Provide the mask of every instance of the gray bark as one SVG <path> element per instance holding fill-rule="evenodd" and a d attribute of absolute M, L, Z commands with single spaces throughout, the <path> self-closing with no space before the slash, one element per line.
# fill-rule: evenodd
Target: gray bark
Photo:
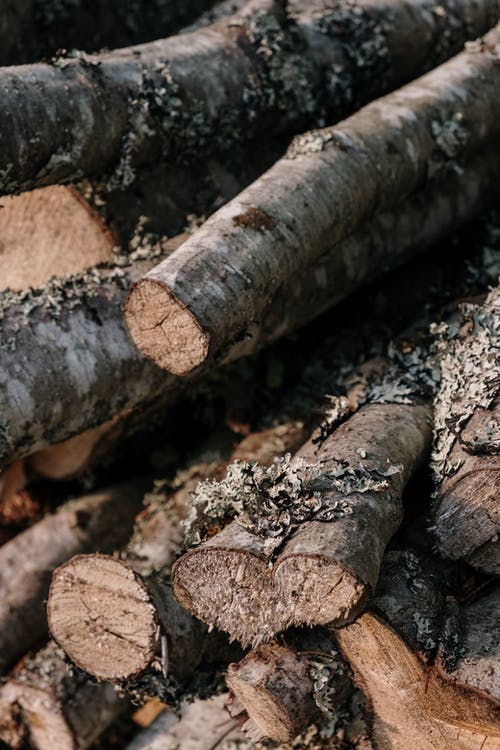
<path fill-rule="evenodd" d="M 499 18 L 498 0 L 480 0 L 472 5 L 466 0 L 444 0 L 438 7 L 433 0 L 403 0 L 396 4 L 387 0 L 366 0 L 357 7 L 331 7 L 326 3 L 317 3 L 315 9 L 301 12 L 300 2 L 288 17 L 281 3 L 270 0 L 253 0 L 235 17 L 189 34 L 98 55 L 84 55 L 0 71 L 0 84 L 3 94 L 0 121 L 0 191 L 6 193 L 107 171 L 110 185 L 123 186 L 133 181 L 137 165 L 155 162 L 159 157 L 171 160 L 231 146 L 261 131 L 285 131 L 305 124 L 315 112 L 337 118 L 359 104 L 406 81 L 457 52 L 465 41 L 487 31 Z"/>
<path fill-rule="evenodd" d="M 131 482 L 72 501 L 0 547 L 0 672 L 2 673 L 31 647 L 43 638 L 47 631 L 46 613 L 42 602 L 47 598 L 52 570 L 73 555 L 92 549 L 112 550 L 124 542 L 130 533 L 136 513 L 140 510 L 142 498 L 146 485 L 145 481 Z"/>
<path fill-rule="evenodd" d="M 174 0 L 114 0 L 110 2 L 98 0 L 1 0 L 0 5 L 0 66 L 19 65 L 52 56 L 62 49 L 69 50 L 78 49 L 93 51 L 106 47 L 111 48 L 144 42 L 174 33 L 184 24 L 190 22 L 213 4 L 213 0 L 185 0 L 181 3 Z"/>
<path fill-rule="evenodd" d="M 339 507 L 332 521 L 305 521 L 283 541 L 275 558 L 265 539 L 235 520 L 220 533 L 186 553 L 176 561 L 172 571 L 173 592 L 178 601 L 196 617 L 227 632 L 244 645 L 262 643 L 291 625 L 346 624 L 360 615 L 373 593 L 385 547 L 401 522 L 403 510 L 401 496 L 405 485 L 424 459 L 431 445 L 431 410 L 427 405 L 387 403 L 366 405 L 318 445 L 317 434 L 295 454 L 318 468 L 321 474 L 321 496 L 326 507 Z M 385 478 L 381 487 L 363 487 L 364 478 Z M 345 477 L 340 488 L 329 472 L 341 469 Z"/>
<path fill-rule="evenodd" d="M 209 357 L 226 355 L 233 342 L 251 334 L 252 328 L 261 318 L 268 300 L 293 277 L 300 274 L 327 250 L 340 242 L 376 213 L 386 211 L 437 178 L 437 173 L 453 169 L 486 146 L 500 131 L 500 103 L 496 94 L 500 81 L 500 70 L 495 50 L 500 38 L 500 25 L 479 43 L 413 83 L 369 105 L 335 127 L 299 136 L 284 157 L 230 203 L 211 216 L 203 226 L 171 255 L 132 286 L 125 307 L 126 322 L 137 346 L 160 366 L 182 376 L 195 369 Z"/>

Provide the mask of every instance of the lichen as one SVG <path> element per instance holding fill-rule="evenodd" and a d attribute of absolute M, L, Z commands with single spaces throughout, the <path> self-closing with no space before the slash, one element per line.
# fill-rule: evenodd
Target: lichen
<path fill-rule="evenodd" d="M 345 664 L 337 651 L 332 651 L 331 653 L 322 655 L 318 654 L 310 657 L 308 671 L 313 687 L 313 697 L 316 704 L 325 718 L 332 720 L 337 717 L 338 707 L 337 685 L 339 676 L 345 675 Z"/>
<path fill-rule="evenodd" d="M 435 398 L 434 443 L 431 463 L 437 491 L 445 478 L 454 475 L 460 467 L 452 458 L 452 450 L 460 433 L 478 407 L 489 409 L 498 395 L 500 387 L 499 363 L 500 343 L 500 291 L 497 285 L 489 294 L 483 305 L 469 303 L 461 305 L 459 318 L 438 324 L 431 327 L 437 342 L 437 354 L 442 374 L 441 384 Z M 496 434 L 490 442 L 500 451 L 500 434 Z"/>

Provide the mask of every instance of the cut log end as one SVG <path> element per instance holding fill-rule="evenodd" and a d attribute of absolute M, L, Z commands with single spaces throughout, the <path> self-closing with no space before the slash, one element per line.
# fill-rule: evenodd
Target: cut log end
<path fill-rule="evenodd" d="M 370 595 L 368 587 L 359 581 L 357 577 L 336 560 L 314 555 L 292 554 L 279 561 L 274 571 L 275 581 L 283 599 L 287 602 L 290 622 L 295 625 L 320 625 L 329 624 L 335 627 L 341 627 L 354 620 L 363 610 Z"/>
<path fill-rule="evenodd" d="M 101 555 L 77 555 L 58 568 L 53 575 L 47 607 L 49 627 L 54 638 L 77 666 L 99 679 L 118 680 L 137 675 L 148 666 L 158 649 L 159 627 L 156 611 L 150 593 L 137 575 L 123 562 Z M 116 618 L 117 609 L 122 615 Z"/>
<path fill-rule="evenodd" d="M 209 549 L 205 548 L 188 553 L 178 560 L 173 569 L 172 579 L 174 595 L 178 602 L 195 616 L 210 625 L 221 629 L 244 646 L 257 645 L 269 639 L 286 626 L 284 605 L 272 593 L 269 568 L 265 560 L 250 552 L 223 548 Z M 228 589 L 234 592 L 233 601 L 228 600 Z"/>
<path fill-rule="evenodd" d="M 160 282 L 149 278 L 144 278 L 132 286 L 124 306 L 125 318 L 131 337 L 138 348 L 157 365 L 176 375 L 187 375 L 207 358 L 210 339 L 208 334 L 202 329 L 194 316 L 166 286 Z"/>

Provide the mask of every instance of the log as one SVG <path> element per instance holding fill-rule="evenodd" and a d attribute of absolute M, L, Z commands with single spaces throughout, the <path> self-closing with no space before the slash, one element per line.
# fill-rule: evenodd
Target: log
<path fill-rule="evenodd" d="M 479 0 L 473 6 L 466 0 L 443 0 L 437 13 L 431 0 L 367 1 L 347 11 L 319 3 L 314 13 L 297 2 L 289 16 L 279 0 L 252 0 L 239 14 L 204 29 L 139 46 L 96 55 L 79 54 L 44 63 L 1 70 L 0 77 L 3 104 L 0 119 L 0 192 L 8 193 L 104 173 L 108 184 L 119 188 L 132 183 L 138 166 L 164 159 L 194 158 L 209 151 L 230 149 L 237 142 L 263 132 L 286 132 L 305 124 L 316 112 L 337 118 L 361 102 L 392 89 L 459 51 L 465 41 L 486 32 L 500 17 L 496 0 Z M 436 46 L 436 35 L 447 42 Z"/>
<path fill-rule="evenodd" d="M 146 488 L 145 480 L 137 480 L 89 495 L 70 502 L 61 507 L 56 513 L 49 515 L 5 544 L 0 549 L 0 673 L 4 673 L 7 668 L 27 650 L 43 638 L 47 630 L 46 614 L 43 605 L 48 593 L 51 573 L 62 562 L 75 554 L 92 549 L 112 550 L 126 541 L 133 525 L 134 516 L 140 510 L 143 493 Z"/>
<path fill-rule="evenodd" d="M 500 490 L 500 380 L 498 374 L 498 350 L 500 338 L 500 290 L 498 286 L 492 290 L 483 304 L 464 304 L 459 320 L 441 328 L 439 338 L 442 379 L 436 398 L 436 436 L 432 461 L 437 495 L 433 510 L 433 528 L 440 554 L 453 560 L 462 559 L 486 573 L 500 575 L 500 509 L 498 501 Z"/>
<path fill-rule="evenodd" d="M 11 748 L 24 747 L 26 742 L 37 750 L 86 750 L 129 706 L 128 700 L 120 696 L 113 685 L 93 682 L 81 673 L 75 674 L 65 659 L 64 654 L 54 643 L 51 643 L 24 664 L 21 670 L 9 678 L 0 689 L 0 738 Z"/>
<path fill-rule="evenodd" d="M 417 566 L 402 582 L 401 575 L 385 582 L 385 592 L 376 602 L 379 609 L 365 613 L 356 622 L 335 632 L 337 641 L 369 703 L 372 719 L 372 738 L 377 750 L 405 750 L 412 746 L 424 750 L 447 750 L 451 747 L 461 750 L 491 749 L 500 747 L 499 674 L 499 641 L 496 635 L 493 640 L 487 628 L 491 626 L 491 612 L 486 608 L 494 606 L 498 617 L 499 594 L 498 587 L 492 599 L 481 600 L 469 614 L 476 619 L 475 628 L 467 630 L 463 643 L 466 655 L 458 657 L 458 667 L 447 672 L 439 662 L 437 667 L 426 665 L 395 626 L 403 610 L 401 596 L 406 589 L 406 602 L 412 604 L 404 609 L 404 617 L 411 625 L 411 631 L 404 634 L 415 644 L 415 634 L 421 631 L 417 649 L 422 651 L 422 644 L 428 640 L 433 624 L 443 619 L 443 609 L 432 611 L 432 604 L 442 603 L 443 596 L 432 596 L 432 589 L 425 584 L 424 615 L 420 612 L 419 590 L 421 583 Z M 395 607 L 396 618 L 390 617 Z"/>
<path fill-rule="evenodd" d="M 387 209 L 428 183 L 428 178 L 463 161 L 495 137 L 499 129 L 500 107 L 491 106 L 500 78 L 496 55 L 491 51 L 500 38 L 500 25 L 476 46 L 404 88 L 373 103 L 335 127 L 302 135 L 293 142 L 286 156 L 226 206 L 215 213 L 189 240 L 132 286 L 125 305 L 125 314 L 130 333 L 137 346 L 158 365 L 180 376 L 191 372 L 209 357 L 226 354 L 233 341 L 250 335 L 268 300 L 295 275 L 299 275 L 325 251 L 342 240 L 377 211 Z M 449 129 L 454 133 L 451 144 Z"/>
<path fill-rule="evenodd" d="M 179 527 L 189 510 L 189 491 L 197 481 L 196 475 L 189 478 L 184 488 L 175 494 L 163 510 L 147 519 L 125 553 L 123 560 L 96 554 L 76 556 L 59 567 L 53 574 L 47 605 L 47 615 L 51 634 L 76 665 L 97 678 L 119 682 L 139 676 L 152 666 L 174 676 L 180 684 L 186 684 L 203 661 L 213 664 L 224 660 L 226 654 L 230 658 L 225 639 L 214 634 L 211 638 L 206 638 L 206 628 L 177 604 L 172 596 L 168 570 L 176 550 L 175 544 L 179 536 Z M 283 426 L 261 433 L 259 454 L 270 463 L 278 450 L 294 449 L 304 438 L 304 427 L 300 424 L 290 424 L 284 432 Z M 252 457 L 256 449 L 254 435 L 238 446 L 237 455 L 245 455 L 245 442 Z M 164 542 L 161 552 L 155 542 L 160 536 Z M 220 471 L 220 464 L 211 473 Z"/>
<path fill-rule="evenodd" d="M 187 552 L 175 562 L 172 572 L 173 591 L 177 601 L 196 617 L 226 632 L 246 646 L 261 644 L 291 625 L 345 624 L 355 619 L 365 608 L 375 587 L 385 547 L 401 522 L 403 511 L 401 497 L 405 485 L 424 459 L 431 442 L 430 406 L 411 402 L 366 404 L 326 439 L 319 430 L 295 455 L 306 462 L 306 469 L 277 469 L 272 498 L 294 497 L 280 515 L 272 514 L 266 519 L 266 488 L 274 479 L 265 480 L 263 493 L 257 496 L 257 520 L 237 519 L 212 538 Z M 235 484 L 235 493 L 247 494 L 259 479 L 255 474 Z M 303 478 L 306 470 L 317 472 L 317 476 L 307 484 Z"/>
<path fill-rule="evenodd" d="M 89 3 L 82 0 L 60 3 L 53 0 L 3 0 L 0 4 L 0 65 L 17 65 L 52 56 L 62 49 L 68 50 L 77 49 L 93 51 L 106 47 L 110 48 L 143 42 L 173 33 L 213 4 L 213 0 L 191 0 L 179 3 L 174 0 L 154 0 L 150 2 L 127 0 L 111 4 L 98 0 Z"/>
<path fill-rule="evenodd" d="M 230 663 L 226 675 L 226 683 L 237 703 L 243 733 L 255 742 L 270 738 L 277 742 L 290 742 L 309 727 L 315 721 L 319 722 L 324 715 L 330 716 L 344 703 L 352 691 L 352 686 L 332 635 L 318 629 L 309 633 L 303 632 L 287 636 L 284 643 L 269 643 L 252 650 L 238 663 Z"/>
<path fill-rule="evenodd" d="M 204 700 L 198 699 L 190 704 L 185 703 L 182 707 L 180 719 L 176 720 L 176 716 L 166 710 L 154 721 L 152 725 L 138 734 L 127 747 L 126 750 L 212 750 L 217 747 L 225 740 L 241 740 L 242 736 L 236 722 L 230 719 L 224 707 L 228 697 L 226 693 Z"/>

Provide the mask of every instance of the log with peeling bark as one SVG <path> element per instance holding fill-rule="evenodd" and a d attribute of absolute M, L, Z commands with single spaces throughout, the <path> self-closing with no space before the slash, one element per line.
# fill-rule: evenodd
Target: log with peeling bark
<path fill-rule="evenodd" d="M 181 3 L 171 0 L 124 0 L 112 3 L 95 0 L 88 2 L 77 0 L 62 2 L 55 0 L 0 0 L 0 65 L 16 65 L 32 62 L 54 55 L 60 50 L 84 49 L 91 52 L 105 47 L 111 48 L 144 42 L 174 33 L 184 24 L 190 22 L 213 4 L 214 0 L 185 0 Z"/>
<path fill-rule="evenodd" d="M 162 158 L 177 158 L 230 147 L 238 140 L 250 138 L 265 127 L 267 132 L 296 128 L 318 112 L 337 117 L 359 103 L 405 82 L 458 51 L 465 41 L 486 32 L 499 18 L 498 0 L 479 0 L 472 5 L 465 0 L 434 0 L 369 1 L 344 8 L 333 8 L 321 1 L 304 10 L 299 2 L 286 8 L 277 0 L 252 0 L 239 14 L 204 29 L 135 47 L 96 55 L 81 55 L 1 71 L 2 109 L 0 120 L 0 193 L 12 192 L 107 171 L 112 185 L 131 184 L 136 166 Z M 442 42 L 436 46 L 436 34 Z"/>
<path fill-rule="evenodd" d="M 186 683 L 202 662 L 215 663 L 231 657 L 224 638 L 213 636 L 207 639 L 205 626 L 180 607 L 172 597 L 168 569 L 173 560 L 180 534 L 180 524 L 190 510 L 190 491 L 200 478 L 197 468 L 184 486 L 175 494 L 165 508 L 147 518 L 125 552 L 123 560 L 103 555 L 79 555 L 60 566 L 54 573 L 48 598 L 47 613 L 51 634 L 76 665 L 99 679 L 121 681 L 136 677 L 153 664 L 175 676 L 179 683 Z M 302 423 L 291 423 L 246 438 L 235 451 L 235 456 L 253 458 L 257 450 L 260 461 L 270 463 L 275 455 L 298 447 L 306 434 Z M 217 476 L 226 463 L 209 467 L 209 476 Z"/>
<path fill-rule="evenodd" d="M 476 568 L 495 575 L 500 575 L 500 408 L 499 348 L 500 342 L 500 289 L 497 285 L 483 303 L 464 305 L 459 318 L 440 331 L 440 363 L 442 374 L 441 385 L 436 397 L 436 436 L 433 457 L 433 466 L 437 489 L 437 496 L 434 508 L 434 531 L 441 554 L 452 559 L 463 559 Z"/>
<path fill-rule="evenodd" d="M 166 376 L 142 357 L 130 340 L 124 324 L 121 309 L 126 287 L 155 263 L 151 261 L 135 261 L 129 267 L 88 272 L 65 282 L 55 282 L 43 292 L 3 296 L 0 300 L 4 311 L 0 323 L 0 385 L 0 459 L 1 465 L 108 420 L 123 410 L 154 399 L 161 393 L 166 402 L 181 390 L 182 382 Z M 299 275 L 270 302 L 260 325 L 254 327 L 252 336 L 235 344 L 229 353 L 232 358 L 248 354 L 312 319 L 362 283 L 405 261 L 478 213 L 494 196 L 498 179 L 500 155 L 491 150 L 463 166 L 463 171 L 449 175 L 439 184 L 410 197 L 395 211 L 387 211 L 365 224 L 360 231 L 320 257 L 304 274 Z M 59 410 L 52 408 L 54 383 L 65 419 L 60 418 Z M 80 350 L 82 339 L 86 344 L 85 358 L 75 358 L 74 352 Z M 29 357 L 29 363 L 18 377 L 20 358 Z M 54 379 L 41 379 L 40 374 L 54 370 Z M 166 252 L 177 246 L 170 240 Z"/>
<path fill-rule="evenodd" d="M 384 550 L 402 520 L 402 492 L 407 482 L 421 464 L 430 448 L 432 437 L 430 405 L 409 399 L 410 403 L 375 403 L 365 405 L 331 434 L 323 436 L 320 429 L 298 452 L 295 458 L 306 462 L 306 468 L 291 471 L 297 507 L 287 506 L 283 516 L 292 518 L 292 525 L 280 528 L 278 520 L 271 517 L 268 529 L 263 508 L 261 533 L 243 517 L 234 521 L 212 538 L 187 552 L 175 562 L 172 573 L 173 591 L 178 601 L 196 617 L 227 632 L 244 645 L 263 643 L 291 625 L 346 624 L 356 618 L 367 605 L 375 587 Z M 315 482 L 305 485 L 300 471 L 318 472 Z M 242 479 L 241 493 L 250 491 Z M 286 495 L 291 487 L 284 483 L 282 492 Z M 318 492 L 321 499 L 319 506 L 315 505 Z M 314 509 L 307 518 L 308 506 Z"/>
<path fill-rule="evenodd" d="M 233 703 L 228 706 L 230 713 L 241 720 L 243 734 L 255 741 L 270 738 L 275 741 L 289 742 L 309 727 L 312 723 L 321 719 L 323 713 L 315 699 L 315 671 L 324 670 L 328 685 L 328 711 L 333 712 L 342 706 L 352 691 L 352 685 L 347 675 L 347 671 L 332 635 L 319 629 L 314 631 L 288 634 L 285 643 L 269 643 L 252 650 L 238 663 L 230 663 L 226 675 L 226 683 L 231 692 Z"/>
<path fill-rule="evenodd" d="M 500 71 L 496 51 L 500 38 L 500 25 L 481 40 L 435 70 L 394 93 L 372 103 L 335 127 L 314 131 L 295 139 L 286 155 L 241 194 L 209 218 L 200 229 L 167 258 L 132 286 L 125 307 L 126 322 L 137 346 L 158 365 L 182 376 L 195 369 L 209 357 L 227 356 L 234 342 L 252 334 L 252 330 L 262 317 L 268 300 L 294 277 L 300 274 L 327 250 L 343 240 L 374 214 L 389 209 L 481 150 L 500 133 L 500 102 L 496 96 L 500 80 Z"/>
<path fill-rule="evenodd" d="M 65 560 L 75 554 L 92 549 L 113 550 L 127 539 L 132 528 L 135 515 L 140 510 L 143 494 L 147 486 L 146 480 L 136 480 L 71 501 L 63 506 L 55 513 L 46 517 L 2 546 L 0 550 L 0 672 L 4 672 L 6 668 L 23 655 L 27 649 L 42 640 L 47 631 L 46 613 L 43 603 L 47 596 L 52 571 Z"/>
<path fill-rule="evenodd" d="M 164 712 L 154 721 L 152 725 L 138 734 L 127 747 L 126 750 L 212 750 L 222 744 L 224 740 L 241 740 L 242 736 L 237 723 L 229 717 L 225 709 L 225 704 L 228 699 L 227 693 L 205 700 L 196 699 L 193 703 L 187 703 L 182 706 L 179 720 L 170 712 Z"/>
<path fill-rule="evenodd" d="M 41 750 L 86 750 L 129 706 L 129 701 L 120 696 L 113 685 L 91 681 L 81 673 L 76 674 L 68 664 L 63 652 L 53 642 L 28 660 L 19 671 L 11 676 L 0 689 L 0 738 L 11 748 L 25 747 L 28 741 L 29 746 Z"/>
<path fill-rule="evenodd" d="M 465 610 L 465 630 L 462 636 L 452 630 L 448 643 L 458 649 L 453 661 L 438 654 L 434 665 L 425 663 L 418 653 L 437 646 L 435 638 L 443 624 L 445 598 L 425 582 L 414 559 L 410 555 L 408 569 L 402 576 L 400 556 L 398 567 L 391 559 L 387 572 L 391 578 L 381 578 L 382 589 L 375 602 L 377 608 L 364 614 L 354 623 L 336 631 L 336 639 L 370 705 L 372 736 L 376 750 L 407 750 L 410 746 L 423 750 L 490 750 L 500 747 L 500 642 L 497 629 L 493 624 L 499 615 L 500 591 L 497 586 L 492 593 L 482 598 Z"/>

